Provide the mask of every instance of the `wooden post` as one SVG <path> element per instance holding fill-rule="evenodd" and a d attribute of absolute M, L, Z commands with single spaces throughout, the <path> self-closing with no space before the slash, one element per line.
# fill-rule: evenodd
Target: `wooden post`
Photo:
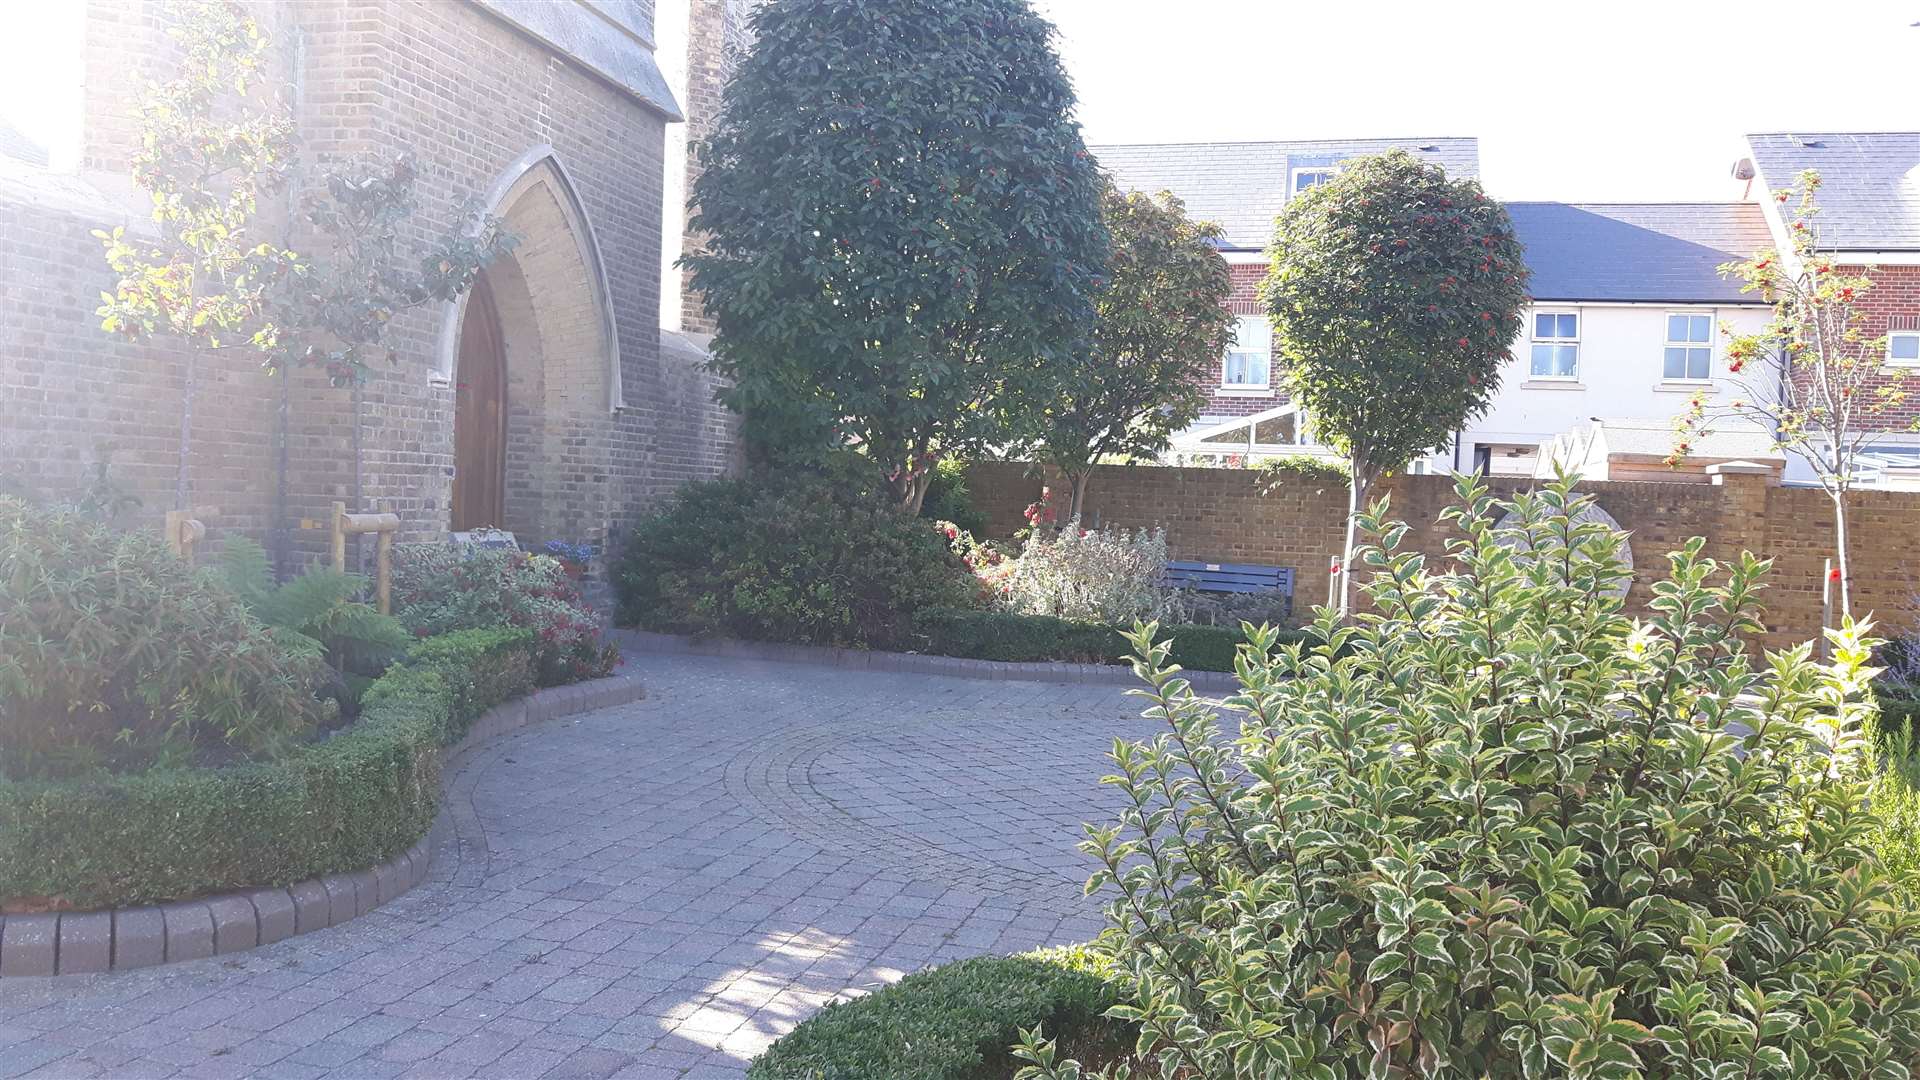
<path fill-rule="evenodd" d="M 392 513 L 370 513 L 348 514 L 345 502 L 337 501 L 333 504 L 331 547 L 333 567 L 338 572 L 344 573 L 346 569 L 346 536 L 370 533 L 377 534 L 376 571 L 376 594 L 378 607 L 382 614 L 391 614 L 391 564 L 392 538 L 400 523 L 397 515 Z"/>
<path fill-rule="evenodd" d="M 195 515 L 210 516 L 219 512 L 215 507 L 200 507 L 189 510 L 170 510 L 165 512 L 163 530 L 164 538 L 172 551 L 190 564 L 194 561 L 196 544 L 205 538 L 206 527 Z"/>

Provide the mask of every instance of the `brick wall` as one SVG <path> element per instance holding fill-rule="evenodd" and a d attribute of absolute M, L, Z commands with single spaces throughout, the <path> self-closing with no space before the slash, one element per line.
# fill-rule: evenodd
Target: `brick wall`
<path fill-rule="evenodd" d="M 688 27 L 687 90 L 681 105 L 686 118 L 686 138 L 690 148 L 710 138 L 720 111 L 724 88 L 735 63 L 751 47 L 750 16 L 764 0 L 690 0 Z M 691 334 L 712 334 L 717 329 L 696 291 L 683 289 L 681 308 L 682 327 Z M 685 166 L 686 189 L 690 194 L 701 167 L 697 154 L 689 152 Z M 690 255 L 702 249 L 702 236 L 690 231 L 683 236 L 683 250 Z M 684 208 L 675 207 L 669 212 L 689 212 Z"/>
<path fill-rule="evenodd" d="M 509 407 L 544 411 L 545 424 L 516 428 L 509 452 L 541 497 L 541 533 L 602 543 L 649 503 L 685 481 L 721 473 L 731 460 L 735 421 L 712 401 L 713 379 L 682 354 L 663 359 L 658 332 L 664 121 L 624 93 L 470 4 L 413 0 L 317 0 L 254 9 L 279 46 L 277 76 L 291 80 L 296 31 L 305 42 L 296 122 L 304 162 L 295 193 L 316 182 L 318 162 L 413 152 L 419 164 L 418 209 L 409 240 L 423 244 L 464 222 L 464 211 L 534 147 L 550 144 L 564 166 L 600 249 L 626 407 L 615 416 L 605 403 L 608 360 L 574 332 L 591 297 L 584 281 L 549 274 L 529 286 L 553 294 L 530 318 L 549 363 Z M 91 0 L 88 15 L 85 183 L 50 175 L 0 177 L 0 305 L 0 438 L 8 457 L 1 468 L 42 489 L 67 489 L 82 481 L 100 444 L 114 443 L 115 476 L 145 498 L 148 520 L 172 505 L 183 373 L 180 356 L 162 347 L 118 344 L 99 332 L 94 309 L 114 281 L 89 230 L 142 222 L 137 202 L 121 203 L 141 77 L 150 77 L 160 31 L 155 6 L 132 0 Z M 409 312 L 393 326 L 396 361 L 362 387 L 361 422 L 355 425 L 352 393 L 303 370 L 286 382 L 289 518 L 321 518 L 332 499 L 351 499 L 357 482 L 352 446 L 358 429 L 360 504 L 400 512 L 407 540 L 444 536 L 450 512 L 454 386 L 436 377 L 438 340 L 447 312 L 436 307 Z M 282 385 L 259 372 L 256 359 L 236 353 L 202 365 L 187 503 L 220 507 L 210 525 L 268 535 L 275 520 L 275 435 Z M 541 268 L 543 236 L 514 254 L 515 271 Z M 308 235 L 282 232 L 271 207 L 265 234 L 301 247 Z"/>
<path fill-rule="evenodd" d="M 1220 384 L 1224 377 L 1223 360 L 1217 360 L 1202 384 L 1207 391 L 1207 400 L 1201 410 L 1202 415 L 1212 417 L 1247 416 L 1273 408 L 1285 401 L 1285 396 L 1277 392 L 1261 393 L 1234 393 L 1222 391 Z M 1264 316 L 1266 312 L 1258 297 L 1258 287 L 1268 271 L 1266 264 L 1230 264 L 1233 289 L 1226 305 L 1235 316 Z M 1277 384 L 1278 370 L 1270 370 L 1270 376 Z"/>
<path fill-rule="evenodd" d="M 1868 275 L 1874 284 L 1863 296 L 1859 305 L 1866 318 L 1861 332 L 1867 339 L 1879 339 L 1892 328 L 1920 330 L 1920 290 L 1920 266 L 1882 266 L 1869 272 L 1863 267 L 1853 266 L 1840 268 L 1842 273 Z M 1903 384 L 1908 396 L 1902 403 L 1871 419 L 1875 429 L 1890 431 L 1910 431 L 1920 422 L 1920 396 L 1914 393 L 1920 386 L 1920 381 L 1910 375 Z"/>
<path fill-rule="evenodd" d="M 1822 561 L 1832 553 L 1831 505 L 1820 489 L 1769 486 L 1761 477 L 1728 476 L 1723 485 L 1611 482 L 1585 485 L 1602 507 L 1630 532 L 1635 575 L 1629 606 L 1640 611 L 1667 570 L 1665 555 L 1696 535 L 1708 537 L 1707 554 L 1725 560 L 1745 549 L 1775 560 L 1766 595 L 1767 646 L 1786 647 L 1819 633 Z M 1271 494 L 1262 494 L 1260 475 L 1249 470 L 1112 466 L 1098 469 L 1087 492 L 1088 519 L 1119 526 L 1165 526 L 1173 558 L 1289 566 L 1296 569 L 1297 610 L 1304 611 L 1327 596 L 1329 558 L 1342 547 L 1347 498 L 1345 485 L 1288 478 Z M 1910 539 L 1920 532 L 1920 493 L 1856 491 L 1852 504 L 1854 610 L 1904 627 L 1920 583 L 1920 553 Z M 1021 512 L 1039 496 L 1044 479 L 1022 463 L 977 463 L 970 470 L 969 483 L 976 505 L 989 516 L 991 534 L 1005 537 L 1023 524 Z M 1438 558 L 1453 532 L 1438 525 L 1441 511 L 1452 502 L 1452 480 L 1437 476 L 1401 476 L 1387 484 L 1395 515 L 1413 525 L 1406 543 Z M 1494 488 L 1504 493 L 1522 489 L 1529 481 L 1495 477 Z"/>

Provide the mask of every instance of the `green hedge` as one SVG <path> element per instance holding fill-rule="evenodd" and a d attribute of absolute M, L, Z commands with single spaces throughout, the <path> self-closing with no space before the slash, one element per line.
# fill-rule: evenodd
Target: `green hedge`
<path fill-rule="evenodd" d="M 170 769 L 67 781 L 0 781 L 0 901 L 56 902 L 82 909 L 157 902 L 253 887 L 288 884 L 328 874 L 363 870 L 398 855 L 427 832 L 439 808 L 441 747 L 458 739 L 475 715 L 528 686 L 515 672 L 531 672 L 536 644 L 530 632 L 465 631 L 425 641 L 367 690 L 360 720 L 323 741 L 301 747 L 279 760 L 221 768 Z"/>
<path fill-rule="evenodd" d="M 1015 1064 L 1009 1051 L 1021 1028 L 1042 1027 L 1047 1035 L 1070 1040 L 1082 1047 L 1095 1040 L 1125 1047 L 1132 1043 L 1133 1031 L 1102 1015 L 1118 999 L 1104 963 L 1083 945 L 1012 956 L 976 957 L 907 976 L 897 984 L 852 1001 L 831 1004 L 778 1041 L 749 1066 L 748 1080 L 978 1080 L 1010 1076 Z"/>
<path fill-rule="evenodd" d="M 914 625 L 922 651 L 933 654 L 1011 662 L 1125 663 L 1132 651 L 1119 629 L 1104 624 L 1080 622 L 1044 616 L 961 609 L 933 609 L 918 613 Z M 1191 625 L 1162 626 L 1159 640 L 1171 642 L 1171 660 L 1188 670 L 1232 672 L 1238 647 L 1245 639 L 1238 628 Z M 1284 630 L 1278 643 L 1312 640 L 1305 630 Z"/>

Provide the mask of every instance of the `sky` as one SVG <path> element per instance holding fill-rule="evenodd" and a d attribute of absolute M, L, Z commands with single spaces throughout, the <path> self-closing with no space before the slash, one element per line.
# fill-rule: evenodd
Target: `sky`
<path fill-rule="evenodd" d="M 1080 118 L 1090 143 L 1412 136 L 1478 136 L 1483 184 L 1498 198 L 1580 201 L 1678 201 L 1740 198 L 1742 185 L 1728 176 L 1748 131 L 1920 130 L 1920 0 L 1752 0 L 1607 0 L 1601 3 L 1352 0 L 1035 0 L 1060 29 L 1060 49 L 1080 96 Z M 23 1 L 0 6 L 0 114 L 58 153 L 65 133 L 77 131 L 79 0 Z"/>
<path fill-rule="evenodd" d="M 1728 3 L 1714 0 L 1495 3 L 1370 0 L 1036 0 L 1060 30 L 1059 48 L 1080 97 L 1080 118 L 1089 144 L 1425 136 L 1478 136 L 1482 179 L 1490 194 L 1506 200 L 1687 201 L 1739 199 L 1744 185 L 1729 176 L 1748 132 L 1920 130 L 1920 0 L 1842 0 Z"/>

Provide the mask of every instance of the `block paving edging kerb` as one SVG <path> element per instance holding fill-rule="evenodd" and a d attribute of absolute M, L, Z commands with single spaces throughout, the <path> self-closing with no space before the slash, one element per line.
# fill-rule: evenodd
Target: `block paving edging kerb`
<path fill-rule="evenodd" d="M 231 954 L 344 923 L 387 903 L 427 879 L 437 843 L 449 828 L 444 805 L 429 834 L 390 861 L 363 871 L 330 875 L 284 887 L 258 888 L 197 899 L 106 910 L 0 915 L 0 978 L 102 973 Z M 639 680 L 629 676 L 612 677 L 542 690 L 491 709 L 476 720 L 462 741 L 446 752 L 444 773 L 452 774 L 470 753 L 500 735 L 548 720 L 637 701 L 646 696 Z"/>

